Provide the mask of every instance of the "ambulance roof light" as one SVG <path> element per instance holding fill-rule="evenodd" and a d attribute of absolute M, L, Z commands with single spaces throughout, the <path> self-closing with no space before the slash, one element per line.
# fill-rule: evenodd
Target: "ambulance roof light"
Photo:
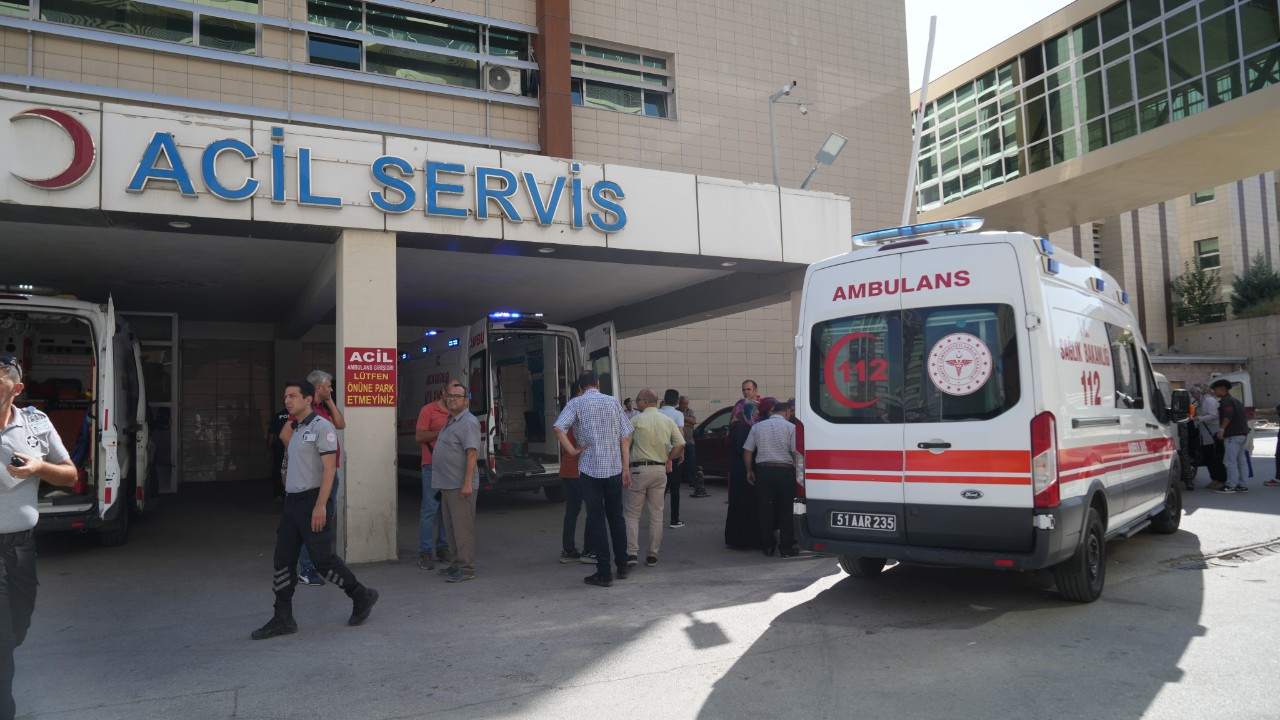
<path fill-rule="evenodd" d="M 1101 293 L 1105 291 L 1105 280 L 1099 277 L 1090 278 L 1090 286 L 1093 291 Z"/>
<path fill-rule="evenodd" d="M 875 246 L 883 243 L 918 237 L 941 234 L 974 232 L 981 228 L 984 219 L 975 217 L 964 217 L 954 219 L 879 230 L 853 235 L 851 239 L 854 248 Z"/>
<path fill-rule="evenodd" d="M 509 311 L 497 311 L 489 313 L 488 318 L 495 320 L 506 320 L 528 318 L 539 318 L 544 315 L 541 313 L 533 313 Z"/>
<path fill-rule="evenodd" d="M 1121 290 L 1117 290 L 1117 297 L 1121 304 L 1128 305 L 1129 303 L 1129 296 L 1127 291 Z"/>
<path fill-rule="evenodd" d="M 457 347 L 460 343 L 460 338 L 452 338 L 448 340 L 447 345 L 449 347 Z"/>
<path fill-rule="evenodd" d="M 1047 256 L 1053 255 L 1055 250 L 1053 243 L 1045 237 L 1036 238 L 1040 253 Z"/>
<path fill-rule="evenodd" d="M 1043 258 L 1043 267 L 1046 272 L 1053 275 L 1059 274 L 1060 270 L 1060 262 L 1053 258 L 1047 256 Z"/>
<path fill-rule="evenodd" d="M 428 330 L 424 332 L 424 335 L 429 337 L 434 336 L 438 334 L 438 330 Z"/>

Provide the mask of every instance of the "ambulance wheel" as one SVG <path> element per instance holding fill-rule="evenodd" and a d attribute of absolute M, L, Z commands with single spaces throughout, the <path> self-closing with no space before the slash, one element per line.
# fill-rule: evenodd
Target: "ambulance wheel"
<path fill-rule="evenodd" d="M 563 485 L 556 484 L 558 485 L 548 485 L 543 487 L 543 491 L 548 501 L 553 502 L 564 502 L 564 490 Z"/>
<path fill-rule="evenodd" d="M 122 546 L 127 543 L 130 523 L 130 515 L 129 508 L 125 505 L 119 509 L 116 525 L 110 529 L 100 529 L 97 534 L 98 545 L 112 547 Z M 116 502 L 125 502 L 123 497 Z"/>
<path fill-rule="evenodd" d="M 1161 512 L 1153 517 L 1151 525 L 1153 531 L 1162 534 L 1174 534 L 1179 530 L 1182 513 L 1182 491 L 1172 477 L 1166 492 L 1164 507 Z"/>
<path fill-rule="evenodd" d="M 879 576 L 886 563 L 886 558 L 870 558 L 846 555 L 839 558 L 839 566 L 852 577 L 863 578 L 870 578 Z"/>
<path fill-rule="evenodd" d="M 1054 573 L 1059 592 L 1064 599 L 1077 602 L 1093 602 L 1101 596 L 1105 580 L 1106 562 L 1106 546 L 1104 529 L 1096 508 L 1090 507 L 1082 540 L 1074 555 L 1069 559 L 1054 567 Z"/>
<path fill-rule="evenodd" d="M 1190 456 L 1181 458 L 1180 467 L 1180 471 L 1181 479 L 1187 490 L 1194 490 L 1194 482 L 1199 468 Z"/>

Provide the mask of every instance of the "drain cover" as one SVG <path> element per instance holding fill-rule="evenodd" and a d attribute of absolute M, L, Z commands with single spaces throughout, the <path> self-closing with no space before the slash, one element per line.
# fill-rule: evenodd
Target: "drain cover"
<path fill-rule="evenodd" d="M 1186 570 L 1205 570 L 1212 566 L 1229 567 L 1270 557 L 1280 555 L 1280 538 L 1266 542 L 1206 555 L 1189 555 L 1165 561 L 1162 564 L 1173 569 Z"/>

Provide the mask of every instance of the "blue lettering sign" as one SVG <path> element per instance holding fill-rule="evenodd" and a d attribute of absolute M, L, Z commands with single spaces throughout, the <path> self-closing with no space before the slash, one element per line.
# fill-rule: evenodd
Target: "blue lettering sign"
<path fill-rule="evenodd" d="M 625 199 L 625 195 L 620 187 L 616 183 L 609 181 L 601 181 L 594 184 L 591 189 L 590 199 L 592 204 L 599 209 L 615 216 L 615 221 L 611 223 L 605 221 L 603 215 L 599 213 L 593 213 L 588 217 L 592 226 L 599 231 L 608 233 L 620 231 L 626 225 L 626 215 L 625 211 L 618 201 Z M 606 193 L 613 196 L 613 199 L 606 197 Z"/>
<path fill-rule="evenodd" d="M 285 183 L 285 148 L 283 144 L 283 127 L 272 127 L 272 187 L 271 200 L 273 204 L 284 204 L 286 200 Z"/>
<path fill-rule="evenodd" d="M 196 197 L 196 192 L 179 154 L 172 133 L 156 132 L 145 149 L 141 160 L 127 188 L 128 193 L 141 193 L 146 190 L 149 182 L 153 180 L 174 182 L 183 196 Z M 158 165 L 162 159 L 168 167 Z"/>
<path fill-rule="evenodd" d="M 383 187 L 399 193 L 402 199 L 395 203 L 390 202 L 382 191 L 371 191 L 369 195 L 371 203 L 378 209 L 387 213 L 401 214 L 409 211 L 416 201 L 416 192 L 413 186 L 399 177 L 388 174 L 388 169 L 394 168 L 404 177 L 412 177 L 414 168 L 403 158 L 391 156 L 383 156 L 376 159 L 371 166 L 371 171 L 374 181 Z"/>
<path fill-rule="evenodd" d="M 311 162 L 311 149 L 303 147 L 298 149 L 298 174 L 299 192 L 298 203 L 301 205 L 334 208 L 339 208 L 343 205 L 341 197 L 316 195 L 312 193 Z"/>
<path fill-rule="evenodd" d="M 536 178 L 530 171 L 523 173 L 524 183 L 534 209 L 537 223 L 541 226 L 549 226 L 553 223 L 567 180 L 563 177 L 557 177 L 553 182 L 550 199 L 544 203 Z"/>
<path fill-rule="evenodd" d="M 476 195 L 476 218 L 482 220 L 488 219 L 489 201 L 497 202 L 502 213 L 509 220 L 516 222 L 524 221 L 510 201 L 510 197 L 517 192 L 518 188 L 515 174 L 505 169 L 476 166 L 475 171 Z M 504 185 L 500 188 L 491 188 L 489 182 L 490 177 L 501 179 Z"/>
<path fill-rule="evenodd" d="M 232 152 L 239 155 L 246 162 L 257 158 L 257 153 L 249 144 L 237 139 L 222 139 L 212 143 L 204 149 L 201 163 L 202 179 L 209 192 L 220 199 L 231 201 L 242 201 L 251 198 L 259 189 L 259 181 L 250 176 L 236 189 L 226 188 L 217 177 L 216 172 L 217 159 L 223 152 Z"/>
<path fill-rule="evenodd" d="M 426 182 L 425 191 L 426 195 L 425 206 L 425 214 L 446 217 L 467 218 L 467 210 L 462 208 L 451 208 L 439 206 L 438 197 L 439 193 L 462 195 L 466 191 L 462 184 L 448 184 L 440 182 L 438 173 L 465 174 L 466 170 L 462 164 L 445 163 L 428 161 L 425 166 Z"/>

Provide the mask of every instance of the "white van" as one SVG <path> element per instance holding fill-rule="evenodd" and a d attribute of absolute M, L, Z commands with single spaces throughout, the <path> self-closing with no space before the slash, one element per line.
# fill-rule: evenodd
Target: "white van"
<path fill-rule="evenodd" d="M 156 505 L 159 481 L 150 474 L 150 438 L 140 348 L 127 323 L 115 312 L 113 302 L 98 304 L 72 299 L 22 294 L 0 294 L 0 352 L 18 357 L 24 369 L 24 392 L 16 404 L 36 407 L 48 415 L 78 469 L 79 478 L 73 487 L 56 487 L 43 482 L 38 492 L 40 518 L 36 531 L 94 531 L 103 545 L 123 545 L 127 540 L 131 514 L 140 514 Z"/>
<path fill-rule="evenodd" d="M 417 417 L 423 405 L 439 399 L 449 378 L 460 378 L 469 388 L 471 412 L 477 416 L 486 439 L 480 455 L 482 489 L 543 491 L 552 502 L 562 500 L 562 486 L 559 476 L 560 448 L 552 426 L 569 397 L 569 387 L 583 369 L 595 369 L 601 380 L 600 392 L 613 395 L 620 386 L 616 337 L 612 322 L 589 329 L 582 338 L 573 327 L 546 324 L 540 314 L 501 311 L 471 325 L 445 331 L 428 331 L 419 345 L 403 348 L 399 370 L 398 463 L 400 476 L 420 478 L 421 450 L 413 435 Z"/>
<path fill-rule="evenodd" d="M 806 274 L 797 341 L 797 410 L 804 429 L 804 463 L 797 474 L 796 537 L 805 548 L 840 555 L 843 569 L 860 578 L 879 574 L 888 561 L 1028 571 L 1052 567 L 1063 597 L 1090 602 L 1101 595 L 1105 578 L 1107 541 L 1148 528 L 1175 533 L 1181 517 L 1181 486 L 1171 423 L 1126 294 L 1106 272 L 1023 232 L 975 232 L 981 220 L 968 218 L 854 236 L 855 251 L 811 265 Z"/>

